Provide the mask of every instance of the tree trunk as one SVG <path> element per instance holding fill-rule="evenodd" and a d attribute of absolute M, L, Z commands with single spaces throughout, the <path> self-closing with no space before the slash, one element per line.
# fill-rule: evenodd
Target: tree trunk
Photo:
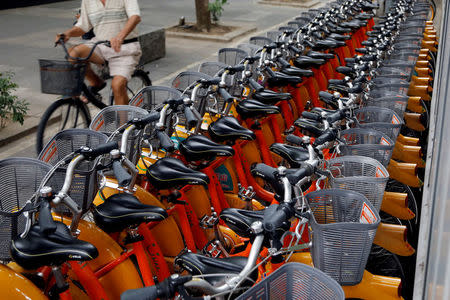
<path fill-rule="evenodd" d="M 211 27 L 211 22 L 210 13 L 208 9 L 208 6 L 209 0 L 195 0 L 196 16 L 198 29 L 209 31 Z"/>

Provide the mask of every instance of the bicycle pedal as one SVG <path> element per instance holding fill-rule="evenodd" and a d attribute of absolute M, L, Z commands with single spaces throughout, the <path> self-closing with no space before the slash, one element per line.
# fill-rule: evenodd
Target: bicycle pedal
<path fill-rule="evenodd" d="M 239 194 L 237 194 L 240 199 L 244 201 L 251 201 L 254 197 L 256 194 L 256 192 L 254 191 L 252 186 L 250 186 L 247 188 L 240 186 L 238 193 Z"/>
<path fill-rule="evenodd" d="M 222 249 L 221 251 L 219 245 L 220 242 L 216 240 L 212 240 L 207 243 L 202 250 L 202 253 L 206 256 L 210 257 L 215 258 L 219 257 L 222 253 Z"/>
<path fill-rule="evenodd" d="M 210 229 L 214 227 L 214 226 L 218 224 L 219 220 L 216 213 L 214 211 L 213 214 L 210 216 L 205 214 L 199 222 L 200 227 L 204 229 Z"/>

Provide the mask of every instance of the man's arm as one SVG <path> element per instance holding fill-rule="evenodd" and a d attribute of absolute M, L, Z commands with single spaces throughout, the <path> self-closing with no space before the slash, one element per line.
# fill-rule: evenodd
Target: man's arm
<path fill-rule="evenodd" d="M 122 44 L 123 42 L 130 32 L 134 30 L 138 23 L 140 23 L 141 19 L 139 15 L 132 15 L 128 20 L 124 27 L 119 33 L 118 35 L 110 40 L 111 43 L 111 47 L 117 52 L 119 52 Z"/>

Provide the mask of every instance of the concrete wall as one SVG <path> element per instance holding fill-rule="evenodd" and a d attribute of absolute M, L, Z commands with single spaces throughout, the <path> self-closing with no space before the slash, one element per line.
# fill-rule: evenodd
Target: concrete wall
<path fill-rule="evenodd" d="M 151 30 L 145 30 L 141 29 L 139 39 L 141 45 L 142 51 L 142 55 L 141 59 L 140 64 L 146 64 L 157 59 L 164 57 L 166 52 L 165 43 L 165 31 L 162 27 L 162 29 Z"/>

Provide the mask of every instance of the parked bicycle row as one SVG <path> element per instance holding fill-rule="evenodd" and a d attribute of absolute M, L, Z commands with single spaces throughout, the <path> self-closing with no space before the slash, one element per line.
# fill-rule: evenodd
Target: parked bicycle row
<path fill-rule="evenodd" d="M 211 298 L 266 299 L 396 299 L 409 298 L 413 287 L 410 274 L 414 268 L 420 210 L 420 168 L 424 167 L 431 90 L 437 42 L 430 16 L 430 5 L 425 1 L 394 0 L 388 13 L 375 23 L 373 10 L 378 6 L 365 0 L 346 0 L 318 10 L 311 9 L 265 37 L 256 36 L 235 48 L 220 49 L 217 62 L 202 63 L 198 72 L 182 72 L 174 79 L 171 87 L 149 86 L 142 89 L 130 100 L 130 106 L 106 106 L 90 122 L 89 129 L 62 129 L 45 144 L 37 159 L 11 158 L 0 161 L 3 230 L 1 254 L 4 274 L 14 274 L 14 283 L 28 298 L 101 299 Z M 67 100 L 79 103 L 78 92 Z M 68 125 L 65 113 L 56 119 Z M 12 290 L 10 298 L 20 298 Z"/>

